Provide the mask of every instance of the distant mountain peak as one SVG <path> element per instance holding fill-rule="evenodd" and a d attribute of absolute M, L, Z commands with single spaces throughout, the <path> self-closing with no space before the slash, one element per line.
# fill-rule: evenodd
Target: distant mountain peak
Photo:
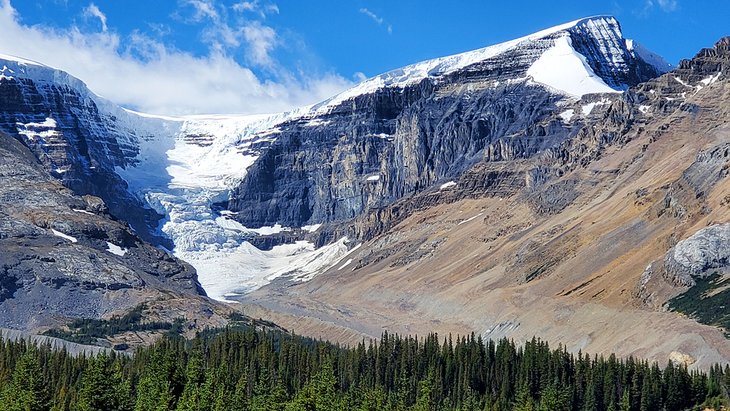
<path fill-rule="evenodd" d="M 591 93 L 620 92 L 648 77 L 661 74 L 673 68 L 659 56 L 643 47 L 636 47 L 633 41 L 624 38 L 618 21 L 613 16 L 600 15 L 580 19 L 539 31 L 520 38 L 474 50 L 424 61 L 386 72 L 366 80 L 352 88 L 312 107 L 314 112 L 322 113 L 349 99 L 390 87 L 401 88 L 418 83 L 427 78 L 436 79 L 466 69 L 470 66 L 488 61 L 519 48 L 534 48 L 534 54 L 528 72 L 522 74 L 561 93 L 576 97 Z M 545 40 L 554 42 L 552 47 L 545 48 Z M 636 71 L 654 71 L 654 73 L 640 73 Z"/>

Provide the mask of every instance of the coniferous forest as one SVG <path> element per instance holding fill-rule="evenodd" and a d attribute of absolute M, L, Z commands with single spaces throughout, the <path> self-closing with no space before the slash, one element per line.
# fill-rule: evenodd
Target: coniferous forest
<path fill-rule="evenodd" d="M 346 348 L 277 331 L 265 331 L 248 328 L 205 332 L 191 341 L 175 336 L 166 336 L 152 346 L 139 349 L 132 355 L 111 353 L 94 356 L 73 356 L 64 351 L 17 341 L 0 341 L 0 407 L 5 410 L 136 410 L 439 410 L 680 410 L 710 407 L 717 409 L 727 403 L 727 383 L 730 378 L 730 369 L 717 366 L 706 372 L 689 371 L 683 366 L 650 364 L 644 361 L 624 360 L 569 353 L 563 348 L 551 349 L 545 341 L 533 340 L 520 347 L 509 340 L 483 341 L 479 337 L 443 338 L 436 335 L 420 338 L 384 334 L 380 341 Z"/>

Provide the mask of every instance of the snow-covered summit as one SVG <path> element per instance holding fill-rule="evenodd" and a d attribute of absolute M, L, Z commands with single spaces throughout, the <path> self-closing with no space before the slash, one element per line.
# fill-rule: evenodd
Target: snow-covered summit
<path fill-rule="evenodd" d="M 660 57 L 630 40 L 624 39 L 619 23 L 613 16 L 595 16 L 577 20 L 556 26 L 513 40 L 475 50 L 416 63 L 375 76 L 313 107 L 312 112 L 318 114 L 325 112 L 347 100 L 388 87 L 402 88 L 419 82 L 427 78 L 437 79 L 483 61 L 491 59 L 520 47 L 531 47 L 536 41 L 554 37 L 554 43 L 552 48 L 545 50 L 536 49 L 537 57 L 535 64 L 527 74 L 536 81 L 563 93 L 577 97 L 590 93 L 615 92 L 623 91 L 627 87 L 623 84 L 608 84 L 595 72 L 587 58 L 591 57 L 602 60 L 598 64 L 604 65 L 617 72 L 625 72 L 631 69 L 627 63 L 627 58 L 641 59 L 662 74 L 672 67 Z M 594 39 L 600 55 L 594 56 L 583 55 L 573 44 L 574 38 Z"/>

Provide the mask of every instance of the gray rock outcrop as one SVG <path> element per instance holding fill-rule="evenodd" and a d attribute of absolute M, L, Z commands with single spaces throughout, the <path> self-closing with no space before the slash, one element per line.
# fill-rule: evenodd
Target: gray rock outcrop
<path fill-rule="evenodd" d="M 692 286 L 696 285 L 695 278 L 703 278 L 717 271 L 723 272 L 730 269 L 730 223 L 710 226 L 700 230 L 688 238 L 677 243 L 665 256 L 664 263 L 667 273 L 675 283 L 685 286 Z"/>

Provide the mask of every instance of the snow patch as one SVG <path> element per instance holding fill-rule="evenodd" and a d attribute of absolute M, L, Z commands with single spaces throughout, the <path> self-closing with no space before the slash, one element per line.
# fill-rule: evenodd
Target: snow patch
<path fill-rule="evenodd" d="M 55 128 L 57 127 L 57 123 L 53 118 L 47 117 L 44 121 L 39 123 L 31 122 L 23 124 L 22 123 L 18 123 L 18 125 L 22 125 L 23 127 L 30 128 Z"/>
<path fill-rule="evenodd" d="M 380 179 L 380 175 L 371 175 L 366 178 L 367 181 L 379 181 Z"/>
<path fill-rule="evenodd" d="M 569 109 L 560 113 L 559 115 L 564 123 L 568 124 L 571 120 L 573 117 L 575 113 L 574 109 Z"/>
<path fill-rule="evenodd" d="M 444 190 L 457 185 L 457 183 L 453 181 L 450 181 L 445 183 L 440 186 L 439 190 Z"/>
<path fill-rule="evenodd" d="M 53 118 L 48 117 L 42 122 L 29 122 L 27 123 L 17 122 L 16 126 L 19 134 L 25 136 L 28 140 L 37 142 L 46 145 L 51 138 L 60 136 L 60 133 L 56 130 L 57 124 Z"/>
<path fill-rule="evenodd" d="M 482 212 L 472 217 L 462 221 L 457 224 L 457 225 L 461 225 L 469 222 L 472 221 L 477 218 L 483 215 L 484 213 Z"/>
<path fill-rule="evenodd" d="M 256 233 L 260 235 L 269 235 L 278 234 L 284 232 L 292 231 L 292 229 L 288 227 L 284 227 L 277 223 L 273 226 L 266 226 L 255 229 L 246 229 Z"/>
<path fill-rule="evenodd" d="M 3 67 L 0 71 L 0 80 L 11 80 L 15 77 L 12 76 L 15 72 L 11 69 L 6 66 L 8 65 L 3 65 Z M 10 75 L 6 75 L 6 73 L 10 74 Z"/>
<path fill-rule="evenodd" d="M 351 258 L 350 258 L 338 268 L 338 271 L 343 269 L 348 266 L 348 265 L 352 263 L 353 259 Z"/>
<path fill-rule="evenodd" d="M 72 209 L 74 212 L 81 213 L 89 215 L 95 215 L 95 214 L 85 210 L 77 209 Z"/>
<path fill-rule="evenodd" d="M 128 248 L 123 248 L 110 242 L 106 242 L 107 246 L 107 251 L 118 256 L 123 256 L 128 252 Z"/>
<path fill-rule="evenodd" d="M 707 78 L 700 80 L 700 82 L 706 86 L 710 86 L 709 85 L 714 83 L 718 80 L 722 73 L 720 72 L 719 71 L 716 75 L 707 77 Z"/>
<path fill-rule="evenodd" d="M 644 114 L 645 114 L 650 110 L 651 106 L 647 105 L 640 105 L 639 107 L 639 111 Z"/>
<path fill-rule="evenodd" d="M 582 106 L 582 114 L 585 116 L 590 114 L 596 106 L 609 104 L 611 102 L 607 99 L 602 99 L 602 100 L 595 102 L 589 103 Z"/>
<path fill-rule="evenodd" d="M 320 224 L 315 224 L 302 226 L 301 229 L 310 233 L 313 233 L 317 231 L 322 226 L 321 222 Z"/>
<path fill-rule="evenodd" d="M 308 127 L 323 126 L 330 124 L 333 121 L 328 120 L 324 120 L 317 118 L 313 118 L 305 123 L 304 126 Z"/>
<path fill-rule="evenodd" d="M 588 64 L 585 57 L 573 49 L 571 39 L 568 33 L 564 35 L 555 40 L 553 47 L 544 52 L 536 62 L 528 69 L 527 74 L 536 82 L 575 97 L 579 97 L 591 93 L 620 93 L 609 86 L 600 77 L 595 74 Z"/>
<path fill-rule="evenodd" d="M 55 236 L 63 238 L 72 242 L 72 243 L 76 243 L 78 242 L 77 238 L 74 237 L 63 233 L 54 229 L 51 229 L 52 232 Z"/>
<path fill-rule="evenodd" d="M 683 81 L 680 77 L 675 76 L 672 78 L 680 84 L 686 87 L 691 87 L 690 85 Z"/>

